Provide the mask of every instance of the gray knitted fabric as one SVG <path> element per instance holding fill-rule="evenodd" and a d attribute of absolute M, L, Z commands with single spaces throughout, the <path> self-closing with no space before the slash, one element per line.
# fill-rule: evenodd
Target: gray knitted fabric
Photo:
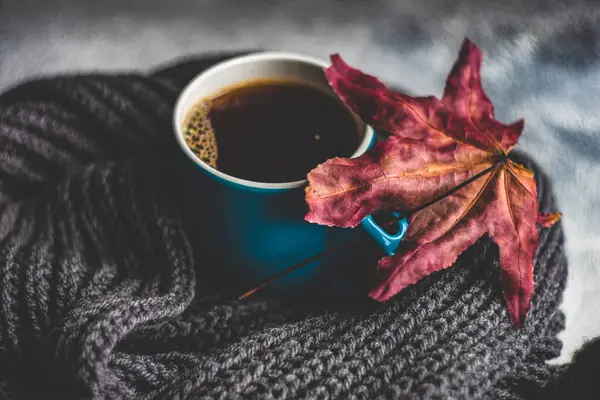
<path fill-rule="evenodd" d="M 513 399 L 546 398 L 544 387 L 555 372 L 544 363 L 560 353 L 557 333 L 563 329 L 563 316 L 557 309 L 565 281 L 566 271 L 561 224 L 542 230 L 535 265 L 535 294 L 523 329 L 513 328 L 499 286 L 498 248 L 485 237 L 459 258 L 456 265 L 422 280 L 383 305 L 365 300 L 318 302 L 288 302 L 257 295 L 241 302 L 210 279 L 216 266 L 203 261 L 198 227 L 187 223 L 193 209 L 183 192 L 188 185 L 187 164 L 174 142 L 171 125 L 172 106 L 184 83 L 214 60 L 181 64 L 150 76 L 131 75 L 58 77 L 29 82 L 0 96 L 0 394 L 4 398 L 66 399 L 73 398 L 277 398 L 376 398 Z M 541 210 L 553 211 L 552 197 L 546 179 L 537 171 Z"/>

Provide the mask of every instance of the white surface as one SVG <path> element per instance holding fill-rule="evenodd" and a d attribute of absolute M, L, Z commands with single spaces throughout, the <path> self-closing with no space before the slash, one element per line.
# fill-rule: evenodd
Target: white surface
<path fill-rule="evenodd" d="M 567 360 L 584 340 L 600 334 L 600 122 L 597 109 L 600 103 L 599 8 L 593 1 L 577 0 L 563 2 L 507 0 L 501 2 L 444 0 L 424 1 L 403 0 L 271 1 L 169 1 L 149 0 L 143 1 L 5 0 L 0 7 L 0 88 L 6 88 L 29 76 L 60 72 L 149 68 L 181 56 L 230 49 L 261 49 L 293 51 L 325 59 L 330 52 L 339 52 L 350 64 L 415 93 L 441 95 L 444 81 L 464 36 L 468 36 L 484 49 L 483 84 L 495 104 L 499 119 L 508 122 L 523 116 L 527 126 L 519 147 L 528 152 L 550 173 L 564 218 L 570 271 L 563 308 L 567 316 L 567 329 L 561 336 L 565 347 L 559 361 Z"/>

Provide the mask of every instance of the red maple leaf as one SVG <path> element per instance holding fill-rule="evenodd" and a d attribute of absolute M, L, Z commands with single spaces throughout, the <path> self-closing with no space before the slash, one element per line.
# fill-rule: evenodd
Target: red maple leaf
<path fill-rule="evenodd" d="M 368 215 L 383 210 L 407 211 L 416 209 L 439 197 L 438 201 L 410 215 L 407 235 L 395 255 L 382 258 L 378 264 L 378 282 L 369 295 L 383 302 L 399 291 L 435 271 L 451 266 L 463 251 L 486 233 L 499 245 L 502 288 L 510 314 L 517 327 L 522 324 L 529 308 L 534 285 L 533 276 L 533 258 L 538 242 L 537 223 L 548 227 L 560 218 L 560 214 L 539 214 L 535 180 L 531 171 L 506 157 L 521 136 L 523 120 L 508 125 L 498 122 L 494 117 L 493 105 L 483 90 L 480 77 L 482 54 L 479 48 L 466 39 L 457 60 L 448 78 L 442 100 L 432 97 L 413 97 L 389 90 L 381 81 L 350 67 L 337 55 L 332 55 L 332 66 L 326 70 L 326 76 L 338 96 L 366 123 L 391 133 L 391 137 L 379 143 L 363 156 L 352 159 L 337 158 L 326 161 L 308 174 L 309 185 L 306 190 L 306 199 L 309 209 L 306 219 L 311 222 L 333 226 L 354 227 Z M 452 190 L 477 175 L 482 175 L 458 190 Z"/>

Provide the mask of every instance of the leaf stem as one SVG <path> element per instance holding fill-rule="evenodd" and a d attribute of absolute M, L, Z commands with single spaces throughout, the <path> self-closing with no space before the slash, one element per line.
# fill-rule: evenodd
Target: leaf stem
<path fill-rule="evenodd" d="M 485 175 L 495 170 L 506 162 L 508 155 L 503 155 L 492 165 L 439 196 L 413 209 L 401 212 L 399 217 L 390 218 L 381 224 L 383 227 L 387 227 L 424 209 L 436 203 L 453 194 L 464 187 Z M 347 241 L 316 254 L 271 276 L 255 287 L 238 297 L 240 300 L 248 297 L 273 282 L 288 274 L 305 266 L 316 260 L 327 256 L 354 244 L 358 243 L 360 239 Z"/>
<path fill-rule="evenodd" d="M 276 280 L 288 274 L 293 272 L 310 263 L 316 260 L 327 256 L 349 246 L 357 243 L 361 240 L 355 239 L 344 242 L 336 246 L 330 248 L 320 253 L 314 255 L 309 258 L 302 261 L 277 273 L 270 276 L 264 281 L 254 288 L 246 292 L 238 298 L 243 299 L 247 297 L 261 289 Z"/>
<path fill-rule="evenodd" d="M 470 178 L 462 182 L 458 185 L 448 191 L 433 199 L 413 209 L 406 211 L 399 217 L 392 219 L 391 222 L 396 222 L 404 218 L 407 218 L 415 213 L 420 211 L 436 203 L 453 194 L 464 187 L 492 171 L 496 169 L 501 165 L 505 163 L 507 158 L 503 156 L 494 163 L 494 164 L 478 173 Z"/>

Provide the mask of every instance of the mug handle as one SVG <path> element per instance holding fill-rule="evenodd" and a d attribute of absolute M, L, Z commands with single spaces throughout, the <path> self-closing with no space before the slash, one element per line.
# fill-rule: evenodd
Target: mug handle
<path fill-rule="evenodd" d="M 398 232 L 394 234 L 390 234 L 375 222 L 371 215 L 369 215 L 362 220 L 361 225 L 373 238 L 382 248 L 387 254 L 389 256 L 393 255 L 406 234 L 408 229 L 408 220 L 404 218 L 398 221 Z M 400 215 L 394 212 L 393 215 L 397 217 Z"/>

